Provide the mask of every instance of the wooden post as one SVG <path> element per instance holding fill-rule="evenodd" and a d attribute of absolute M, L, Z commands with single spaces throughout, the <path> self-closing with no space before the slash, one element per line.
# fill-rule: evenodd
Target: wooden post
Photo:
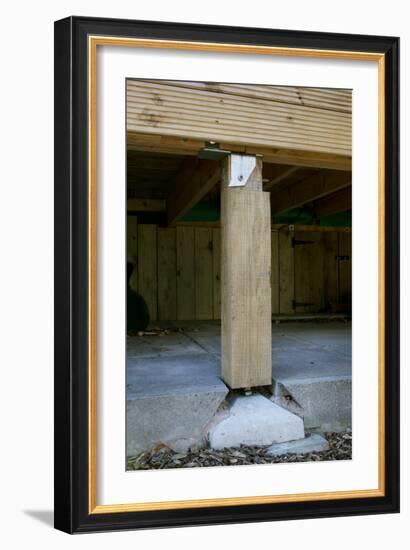
<path fill-rule="evenodd" d="M 262 161 L 261 157 L 231 154 L 224 160 L 221 196 L 221 291 L 222 309 L 221 313 L 222 359 L 222 379 L 232 388 L 247 388 L 272 384 L 271 298 L 271 238 L 270 193 L 262 192 Z"/>

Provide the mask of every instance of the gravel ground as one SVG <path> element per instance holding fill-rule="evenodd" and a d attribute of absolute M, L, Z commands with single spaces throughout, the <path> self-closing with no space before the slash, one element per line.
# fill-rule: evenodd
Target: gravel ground
<path fill-rule="evenodd" d="M 242 446 L 238 448 L 227 448 L 218 452 L 208 448 L 192 449 L 185 453 L 176 453 L 164 444 L 159 444 L 149 451 L 136 456 L 128 458 L 128 470 L 139 470 L 201 467 L 264 464 L 301 462 L 316 461 L 347 460 L 352 459 L 352 436 L 350 431 L 341 433 L 328 433 L 324 434 L 329 443 L 329 449 L 321 452 L 302 454 L 287 454 L 275 457 L 266 455 L 268 446 L 261 447 L 251 446 Z"/>

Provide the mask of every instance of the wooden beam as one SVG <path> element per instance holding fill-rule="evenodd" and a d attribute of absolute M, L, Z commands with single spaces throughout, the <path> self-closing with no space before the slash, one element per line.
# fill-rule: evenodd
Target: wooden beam
<path fill-rule="evenodd" d="M 277 175 L 268 181 L 264 186 L 264 191 L 269 191 L 275 186 L 281 182 L 285 180 L 296 173 L 301 168 L 298 166 L 283 166 Z"/>
<path fill-rule="evenodd" d="M 277 214 L 284 212 L 290 209 L 298 207 L 340 190 L 351 185 L 351 174 L 348 172 L 334 172 L 319 172 L 297 183 L 286 189 L 275 194 L 271 194 L 271 199 L 272 213 Z"/>
<path fill-rule="evenodd" d="M 284 102 L 278 98 L 278 91 L 269 98 L 252 97 L 249 93 L 245 97 L 232 94 L 230 90 L 222 90 L 218 93 L 212 90 L 182 87 L 169 82 L 148 82 L 140 80 L 127 80 L 127 129 L 131 131 L 144 131 L 149 134 L 164 135 L 207 140 L 226 141 L 247 145 L 276 148 L 284 148 L 345 155 L 351 155 L 351 111 L 346 112 L 324 109 L 327 94 L 332 91 L 321 90 L 323 95 L 308 105 L 295 94 L 291 102 Z"/>
<path fill-rule="evenodd" d="M 168 226 L 174 226 L 178 220 L 191 210 L 218 182 L 221 176 L 220 162 L 208 160 L 203 160 L 195 158 L 189 158 L 184 161 L 183 166 L 176 179 L 176 183 L 175 188 L 167 200 Z"/>
<path fill-rule="evenodd" d="M 137 199 L 127 199 L 127 212 L 160 212 L 166 210 L 166 203 L 165 199 Z"/>
<path fill-rule="evenodd" d="M 220 148 L 234 152 L 255 155 L 262 155 L 264 164 L 267 163 L 282 164 L 323 169 L 342 170 L 351 171 L 351 155 L 325 153 L 313 152 L 301 150 L 284 148 L 275 148 L 251 145 L 246 145 L 220 140 Z M 127 132 L 127 148 L 131 150 L 169 154 L 188 155 L 196 156 L 198 153 L 206 144 L 205 140 L 176 136 L 154 135 L 137 132 Z"/>
<path fill-rule="evenodd" d="M 246 178 L 243 186 L 233 187 L 239 179 L 235 176 L 245 163 L 241 163 L 240 155 L 230 155 L 224 162 L 221 202 L 221 300 L 222 378 L 232 388 L 246 388 L 271 384 L 272 374 L 271 298 L 271 285 L 270 281 L 271 255 L 270 207 L 269 194 L 262 191 L 261 165 L 263 160 L 255 157 L 256 162 L 255 167 L 249 175 L 249 190 Z"/>
<path fill-rule="evenodd" d="M 341 212 L 351 209 L 352 203 L 352 187 L 350 186 L 342 190 L 327 196 L 315 202 L 314 207 L 315 214 L 318 219 Z"/>

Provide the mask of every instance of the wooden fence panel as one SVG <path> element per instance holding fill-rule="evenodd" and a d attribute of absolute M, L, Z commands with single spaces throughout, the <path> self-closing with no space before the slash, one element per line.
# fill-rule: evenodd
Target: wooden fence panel
<path fill-rule="evenodd" d="M 127 216 L 127 262 L 134 264 L 134 269 L 130 278 L 130 286 L 133 290 L 138 291 L 138 224 L 138 220 L 137 216 Z"/>
<path fill-rule="evenodd" d="M 295 240 L 294 253 L 294 276 L 295 300 L 294 304 L 296 313 L 311 313 L 321 311 L 325 309 L 324 288 L 324 270 L 322 232 L 310 232 L 308 233 L 296 231 L 294 236 Z"/>
<path fill-rule="evenodd" d="M 176 237 L 174 228 L 158 228 L 158 232 L 157 236 L 158 240 L 158 320 L 171 320 L 176 319 L 177 311 L 177 293 L 176 270 Z"/>
<path fill-rule="evenodd" d="M 339 303 L 350 303 L 352 298 L 352 261 L 351 257 L 352 253 L 352 237 L 351 233 L 339 233 L 339 255 L 341 258 L 339 261 Z"/>
<path fill-rule="evenodd" d="M 325 232 L 322 237 L 323 241 L 324 267 L 324 278 L 323 283 L 325 302 L 325 308 L 327 311 L 330 307 L 330 304 L 338 302 L 339 286 L 338 261 L 339 245 L 338 232 Z"/>
<path fill-rule="evenodd" d="M 155 225 L 137 224 L 137 217 L 127 216 L 127 259 L 136 263 L 131 280 L 131 287 L 139 291 L 148 304 L 151 320 L 202 320 L 221 319 L 221 239 L 220 228 L 181 226 L 174 228 L 160 228 Z M 351 232 L 321 231 L 291 231 L 284 229 L 271 231 L 271 284 L 272 314 L 287 314 L 328 311 L 331 303 L 349 303 L 351 299 Z M 292 245 L 292 238 L 316 242 L 312 245 Z M 294 301 L 314 304 L 294 308 Z"/>
<path fill-rule="evenodd" d="M 212 247 L 212 229 L 201 227 L 196 227 L 195 232 L 195 319 L 202 320 L 213 318 L 213 291 L 212 282 L 213 278 Z"/>
<path fill-rule="evenodd" d="M 219 228 L 214 228 L 212 232 L 212 239 L 213 247 L 212 245 L 213 267 L 213 318 L 217 320 L 221 319 L 221 234 Z"/>
<path fill-rule="evenodd" d="M 272 314 L 279 314 L 279 231 L 272 231 L 271 234 L 271 286 L 272 308 Z"/>
<path fill-rule="evenodd" d="M 290 314 L 294 313 L 293 305 L 294 295 L 294 251 L 292 244 L 293 232 L 291 231 L 284 230 L 279 232 L 279 252 L 280 256 L 279 271 L 279 310 L 281 314 Z"/>
<path fill-rule="evenodd" d="M 177 272 L 177 320 L 191 320 L 195 319 L 195 238 L 194 227 L 182 226 L 176 228 L 177 244 L 176 250 Z"/>
<path fill-rule="evenodd" d="M 145 300 L 147 304 L 151 320 L 157 320 L 157 225 L 139 225 L 138 230 L 138 288 L 139 292 Z"/>

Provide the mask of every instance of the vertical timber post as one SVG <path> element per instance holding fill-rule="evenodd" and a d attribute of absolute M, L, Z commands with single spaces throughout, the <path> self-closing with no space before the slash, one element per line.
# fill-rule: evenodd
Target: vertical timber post
<path fill-rule="evenodd" d="M 270 193 L 262 191 L 262 158 L 257 156 L 231 154 L 224 159 L 221 194 L 221 296 L 222 378 L 230 388 L 249 388 L 257 386 L 270 385 L 272 380 L 271 296 L 271 234 Z"/>

